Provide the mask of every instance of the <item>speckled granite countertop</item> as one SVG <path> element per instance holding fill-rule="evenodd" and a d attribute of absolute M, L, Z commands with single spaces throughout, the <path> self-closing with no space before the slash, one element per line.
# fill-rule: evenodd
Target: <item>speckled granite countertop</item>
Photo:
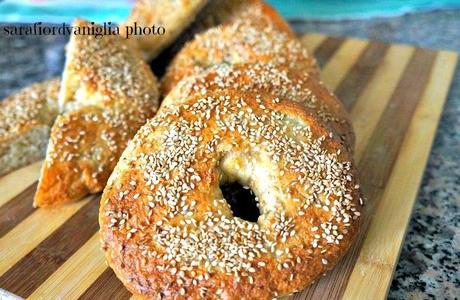
<path fill-rule="evenodd" d="M 389 299 L 458 299 L 460 295 L 460 162 L 460 66 L 457 66 L 455 77 L 444 111 L 411 220 L 409 229 L 389 294 Z M 460 9 L 427 13 L 419 13 L 396 18 L 338 22 L 295 22 L 294 26 L 299 31 L 312 31 L 344 36 L 354 36 L 391 42 L 408 43 L 428 47 L 460 51 Z M 64 50 L 65 38 L 49 36 L 17 38 L 8 38 L 4 35 L 0 35 L 0 48 L 3 52 L 0 56 L 0 98 L 30 83 L 59 75 L 64 61 Z"/>

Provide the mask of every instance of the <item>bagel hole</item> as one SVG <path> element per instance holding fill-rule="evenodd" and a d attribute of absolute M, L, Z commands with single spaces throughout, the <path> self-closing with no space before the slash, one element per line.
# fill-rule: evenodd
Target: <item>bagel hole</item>
<path fill-rule="evenodd" d="M 258 202 L 254 193 L 250 188 L 251 187 L 243 186 L 237 181 L 222 184 L 220 187 L 224 198 L 230 206 L 234 216 L 250 222 L 257 222 L 258 218 L 260 215 L 260 211 L 258 206 Z"/>

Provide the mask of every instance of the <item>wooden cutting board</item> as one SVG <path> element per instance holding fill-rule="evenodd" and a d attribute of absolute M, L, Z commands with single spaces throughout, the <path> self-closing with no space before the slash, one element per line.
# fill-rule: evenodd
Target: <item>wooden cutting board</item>
<path fill-rule="evenodd" d="M 291 297 L 295 299 L 383 299 L 387 294 L 428 156 L 453 75 L 457 59 L 457 53 L 417 48 L 409 46 L 348 38 L 329 37 L 317 34 L 308 34 L 301 37 L 305 44 L 316 56 L 322 68 L 324 82 L 341 98 L 350 112 L 357 138 L 356 161 L 359 166 L 364 191 L 367 201 L 365 208 L 364 227 L 357 243 L 335 269 L 312 286 Z M 127 299 L 131 296 L 106 265 L 100 248 L 97 219 L 99 195 L 91 196 L 82 201 L 53 210 L 33 209 L 31 204 L 36 187 L 41 163 L 39 162 L 0 178 L 0 288 L 23 297 L 50 299 L 60 298 L 65 299 Z"/>

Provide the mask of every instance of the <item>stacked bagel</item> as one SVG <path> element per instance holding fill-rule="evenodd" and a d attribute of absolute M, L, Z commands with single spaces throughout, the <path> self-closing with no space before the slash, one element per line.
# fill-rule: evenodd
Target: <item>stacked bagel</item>
<path fill-rule="evenodd" d="M 302 46 L 284 21 L 265 4 L 259 1 L 249 1 L 241 17 L 231 14 L 223 24 L 199 34 L 184 46 L 170 65 L 161 83 L 165 98 L 157 115 L 141 128 L 127 146 L 108 181 L 102 197 L 99 218 L 103 248 L 109 265 L 132 293 L 143 298 L 160 299 L 270 299 L 291 294 L 306 287 L 335 265 L 353 243 L 359 230 L 362 199 L 353 160 L 354 134 L 345 110 L 340 102 L 319 80 L 319 72 L 314 59 Z M 257 222 L 250 222 L 234 215 L 220 188 L 223 184 L 237 182 L 253 190 L 260 212 Z"/>

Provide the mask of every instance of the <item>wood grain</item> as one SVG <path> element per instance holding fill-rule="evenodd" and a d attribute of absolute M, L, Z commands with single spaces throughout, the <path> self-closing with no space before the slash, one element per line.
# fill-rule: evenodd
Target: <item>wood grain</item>
<path fill-rule="evenodd" d="M 355 151 L 355 159 L 359 161 L 367 145 L 370 138 L 376 127 L 381 115 L 388 103 L 415 49 L 412 47 L 401 45 L 392 45 L 388 50 L 383 60 L 376 71 L 374 75 L 354 104 L 351 109 L 350 115 L 353 125 L 357 141 Z"/>
<path fill-rule="evenodd" d="M 316 47 L 315 48 L 313 52 L 318 62 L 321 67 L 324 66 L 325 63 L 329 61 L 329 60 L 340 47 L 343 44 L 344 40 L 343 38 L 333 37 L 327 37 L 327 38 L 323 40 L 323 42 Z"/>
<path fill-rule="evenodd" d="M 83 205 L 87 203 L 88 199 L 84 200 L 61 207 L 53 209 L 39 209 L 37 210 L 11 230 L 0 239 L 0 275 L 2 275 L 28 253 L 32 250 L 42 241 L 80 209 Z"/>
<path fill-rule="evenodd" d="M 304 35 L 299 37 L 304 46 L 311 52 L 309 53 L 314 53 L 318 46 L 322 44 L 327 38 L 328 37 L 322 34 L 312 33 L 310 34 Z"/>
<path fill-rule="evenodd" d="M 37 187 L 37 183 L 34 183 L 25 189 L 20 193 L 7 202 L 2 206 L 0 206 L 0 238 L 25 218 L 28 216 L 35 210 L 30 199 L 30 194 L 34 193 Z"/>
<path fill-rule="evenodd" d="M 390 45 L 377 42 L 369 43 L 348 73 L 338 86 L 335 91 L 336 94 L 348 110 L 352 107 L 355 101 L 365 88 L 370 79 L 377 70 L 389 46 Z"/>
<path fill-rule="evenodd" d="M 73 255 L 54 273 L 38 288 L 30 295 L 29 299 L 76 299 L 103 273 L 107 266 L 100 247 L 99 235 L 95 234 Z"/>
<path fill-rule="evenodd" d="M 457 55 L 450 52 L 440 52 L 437 57 L 423 96 L 415 112 L 402 145 L 390 179 L 386 187 L 385 192 L 377 208 L 350 278 L 350 283 L 346 288 L 343 299 L 384 299 L 387 294 L 403 241 L 417 193 L 435 134 L 436 129 L 455 69 Z"/>
<path fill-rule="evenodd" d="M 7 272 L 0 277 L 0 286 L 22 297 L 27 297 L 44 281 L 53 273 L 93 235 L 94 235 L 99 228 L 97 221 L 98 219 L 98 197 L 93 197 L 77 212 L 36 247 L 19 261 Z"/>
<path fill-rule="evenodd" d="M 296 299 L 384 299 L 388 290 L 428 155 L 457 60 L 457 54 L 444 51 L 439 52 L 402 45 L 391 44 L 355 39 L 331 37 L 319 34 L 307 34 L 300 39 L 310 51 L 314 52 L 323 68 L 323 80 L 344 102 L 349 109 L 357 139 L 355 158 L 360 167 L 363 192 L 367 199 L 363 221 L 363 228 L 356 243 L 334 269 L 310 287 L 292 297 Z M 39 162 L 0 178 L 0 287 L 24 297 L 35 299 L 130 299 L 130 294 L 106 265 L 101 251 L 97 230 L 97 218 L 98 196 L 92 196 L 82 201 L 52 210 L 34 209 L 29 205 L 32 201 L 41 162 Z"/>
<path fill-rule="evenodd" d="M 335 268 L 335 269 L 309 288 L 296 295 L 293 299 L 315 299 L 319 298 L 330 299 L 336 299 L 340 298 L 342 291 L 342 287 L 346 285 L 353 266 L 359 251 L 359 245 L 352 248 L 346 256 L 340 262 Z M 377 71 L 372 72 L 366 72 L 362 73 L 362 77 L 355 76 L 356 83 L 351 83 L 357 88 L 364 90 L 364 92 L 373 87 L 373 82 L 375 82 L 372 77 L 373 74 L 378 75 Z M 386 51 L 386 47 L 382 49 L 384 47 L 378 46 L 372 47 L 368 45 L 361 54 L 360 58 L 366 57 L 367 61 L 371 57 L 379 57 Z M 372 189 L 369 191 L 364 191 L 365 195 L 373 199 L 378 198 L 380 190 Z M 384 60 L 380 59 L 380 63 L 376 64 L 372 60 L 372 64 L 380 70 L 380 67 L 385 64 Z M 395 86 L 389 86 L 390 90 L 387 94 L 388 101 L 394 90 Z M 368 142 L 363 140 L 359 134 L 361 132 L 357 132 L 357 143 Z M 342 64 L 342 59 L 346 59 L 346 57 L 340 57 L 335 59 L 337 64 Z M 356 67 L 357 63 L 349 68 L 351 68 L 350 72 L 362 67 Z M 337 88 L 339 89 L 345 85 L 341 81 Z M 383 74 L 390 72 L 392 71 L 383 69 Z M 372 116 L 379 118 L 380 114 Z M 366 104 L 369 104 L 369 99 L 367 99 Z M 350 104 L 354 104 L 353 100 Z M 358 87 L 359 85 L 363 87 Z"/>
<path fill-rule="evenodd" d="M 436 56 L 436 52 L 424 49 L 417 49 L 411 59 L 406 69 L 380 119 L 377 125 L 377 129 L 371 137 L 368 143 L 370 146 L 365 152 L 359 165 L 359 169 L 362 174 L 365 174 L 366 182 L 377 187 L 383 187 L 390 173 L 406 131 L 419 100 L 423 94 L 426 85 L 430 76 L 431 69 Z"/>
<path fill-rule="evenodd" d="M 28 166 L 24 168 L 20 169 L 0 178 L 0 206 L 1 206 L 10 200 L 15 196 L 23 191 L 32 184 L 38 179 L 42 163 L 42 161 L 39 161 Z"/>
<path fill-rule="evenodd" d="M 345 76 L 356 62 L 363 52 L 368 44 L 368 42 L 364 40 L 356 39 L 347 39 L 340 47 L 336 52 L 334 56 L 324 65 L 322 72 L 322 78 L 325 83 L 331 90 L 335 90 L 345 77 Z"/>
<path fill-rule="evenodd" d="M 426 81 L 429 77 L 434 56 L 428 50 L 416 50 L 404 72 L 404 74 L 393 92 L 392 96 L 374 131 L 366 149 L 365 153 L 359 163 L 361 173 L 366 175 L 363 176 L 362 185 L 368 200 L 365 214 L 363 220 L 363 231 L 347 257 L 345 258 L 346 268 L 339 268 L 335 270 L 327 280 L 322 280 L 322 286 L 320 290 L 327 291 L 328 298 L 341 298 L 343 289 L 334 287 L 337 281 L 348 282 L 351 270 L 355 263 L 362 242 L 368 226 L 371 221 L 371 214 L 374 210 L 375 206 L 379 203 L 384 191 L 383 187 L 387 181 L 394 162 L 397 156 L 401 143 L 399 136 L 404 136 L 407 129 L 407 125 L 411 118 L 421 94 L 423 94 Z M 375 155 L 377 148 L 387 155 Z M 388 129 L 397 126 L 392 135 Z M 424 67 L 420 69 L 421 60 L 425 63 Z M 408 98 L 407 92 L 410 91 L 411 98 Z M 382 184 L 374 184 L 376 180 Z M 411 77 L 417 80 L 410 80 Z M 413 72 L 417 72 L 415 77 Z M 372 172 L 372 176 L 368 175 Z"/>
<path fill-rule="evenodd" d="M 391 98 L 374 131 L 362 158 L 358 163 L 360 172 L 362 176 L 361 184 L 364 194 L 367 199 L 362 220 L 362 230 L 357 240 L 341 263 L 329 274 L 319 281 L 310 293 L 308 299 L 314 299 L 322 297 L 329 299 L 337 299 L 341 298 L 358 256 L 367 228 L 371 221 L 371 213 L 380 200 L 384 191 L 383 185 L 374 185 L 376 179 L 385 184 L 388 179 L 390 170 L 397 156 L 400 145 L 399 139 L 394 136 L 388 136 L 388 127 L 391 124 L 398 124 L 402 127 L 393 132 L 404 136 L 407 129 L 404 122 L 410 121 L 413 112 L 417 104 L 419 98 L 414 97 L 407 101 L 407 90 L 400 87 L 403 86 L 410 90 L 413 95 L 422 95 L 425 85 L 417 81 L 412 81 L 408 80 L 416 69 L 421 73 L 417 73 L 417 79 L 423 80 L 429 78 L 433 59 L 431 52 L 424 50 L 416 50 L 404 71 L 402 77 L 392 94 Z M 373 155 L 377 149 L 381 149 L 386 152 L 385 161 L 379 161 L 382 157 Z M 423 60 L 427 59 L 428 64 L 421 70 L 415 67 Z M 395 109 L 401 109 L 406 113 L 404 114 L 394 112 L 393 114 L 387 112 Z M 371 171 L 373 176 L 368 176 Z M 400 108 L 404 105 L 404 109 Z"/>

